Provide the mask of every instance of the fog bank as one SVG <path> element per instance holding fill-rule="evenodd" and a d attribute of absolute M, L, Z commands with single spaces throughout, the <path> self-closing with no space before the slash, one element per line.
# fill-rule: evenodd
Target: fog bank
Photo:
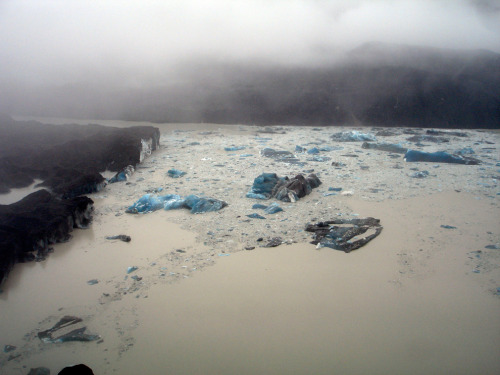
<path fill-rule="evenodd" d="M 329 63 L 346 51 L 370 41 L 452 48 L 485 49 L 500 52 L 500 6 L 493 0 L 468 1 L 464 0 L 320 0 L 313 1 L 299 0 L 216 0 L 208 1 L 184 0 L 150 1 L 146 2 L 114 0 L 89 2 L 84 0 L 24 0 L 3 0 L 0 5 L 0 50 L 2 65 L 0 76 L 1 81 L 19 81 L 30 83 L 71 83 L 83 81 L 125 82 L 132 86 L 145 86 L 172 78 L 171 70 L 190 61 L 213 60 L 221 62 L 251 62 L 265 64 L 303 65 Z"/>

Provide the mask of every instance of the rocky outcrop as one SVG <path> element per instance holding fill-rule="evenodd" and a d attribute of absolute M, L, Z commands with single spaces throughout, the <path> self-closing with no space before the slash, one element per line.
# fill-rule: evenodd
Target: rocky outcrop
<path fill-rule="evenodd" d="M 52 192 L 68 198 L 98 191 L 104 186 L 105 179 L 99 173 L 106 170 L 118 172 L 129 166 L 134 167 L 143 160 L 145 156 L 158 148 L 160 135 L 159 129 L 151 126 L 123 128 L 106 127 L 98 125 L 50 125 L 33 122 L 16 121 L 7 116 L 0 116 L 0 193 L 7 193 L 9 189 L 27 186 L 39 178 L 43 181 L 40 185 L 49 188 Z"/>
<path fill-rule="evenodd" d="M 40 190 L 29 195 L 18 202 L 8 205 L 0 205 L 0 284 L 4 281 L 15 263 L 44 259 L 53 244 L 67 241 L 70 237 L 70 232 L 75 228 L 87 228 L 92 219 L 93 201 L 86 196 L 64 199 L 55 196 L 45 190 Z"/>
<path fill-rule="evenodd" d="M 66 367 L 59 372 L 58 375 L 94 375 L 94 374 L 91 368 L 83 364 L 77 364 L 79 365 L 69 366 L 71 367 Z"/>

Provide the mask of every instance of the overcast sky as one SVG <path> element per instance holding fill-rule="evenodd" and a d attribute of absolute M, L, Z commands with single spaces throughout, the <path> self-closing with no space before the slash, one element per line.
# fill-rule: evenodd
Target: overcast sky
<path fill-rule="evenodd" d="M 323 62 L 344 50 L 353 48 L 367 41 L 377 41 L 454 48 L 482 48 L 500 52 L 500 5 L 498 0 L 164 0 L 158 1 L 136 0 L 0 0 L 0 79 L 13 79 L 32 82 L 76 82 L 84 80 L 117 79 L 132 79 L 154 80 L 164 76 L 170 67 L 189 61 L 200 61 L 214 59 L 221 61 L 254 61 L 263 63 L 304 64 Z"/>

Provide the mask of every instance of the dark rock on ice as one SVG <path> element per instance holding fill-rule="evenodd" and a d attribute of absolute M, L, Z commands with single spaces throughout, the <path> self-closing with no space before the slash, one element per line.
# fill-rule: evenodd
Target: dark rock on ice
<path fill-rule="evenodd" d="M 468 137 L 468 134 L 463 132 L 451 131 L 443 131 L 431 129 L 428 129 L 426 132 L 427 135 L 438 136 L 447 136 L 464 137 Z"/>
<path fill-rule="evenodd" d="M 80 364 L 72 366 L 63 368 L 58 374 L 59 375 L 94 375 L 94 374 L 91 368 L 83 364 Z"/>
<path fill-rule="evenodd" d="M 311 193 L 312 189 L 318 187 L 321 183 L 318 177 L 314 174 L 310 174 L 307 178 L 300 174 L 290 179 L 286 178 L 278 181 L 277 185 L 273 189 L 272 194 L 276 199 L 287 202 L 295 202 L 299 199 Z"/>
<path fill-rule="evenodd" d="M 5 345 L 3 351 L 4 353 L 8 353 L 12 351 L 16 350 L 17 347 L 12 345 Z"/>
<path fill-rule="evenodd" d="M 37 257 L 42 257 L 47 254 L 52 244 L 67 241 L 73 228 L 87 228 L 91 221 L 93 209 L 93 201 L 87 197 L 77 197 L 69 199 L 62 199 L 51 194 L 45 190 L 39 190 L 17 202 L 9 205 L 0 205 L 0 283 L 4 281 L 15 263 L 35 260 L 35 252 Z"/>
<path fill-rule="evenodd" d="M 449 139 L 447 138 L 430 135 L 416 135 L 407 139 L 408 141 L 418 143 L 424 142 L 441 143 L 445 143 L 449 142 Z"/>
<path fill-rule="evenodd" d="M 269 148 L 265 148 L 260 152 L 262 156 L 273 158 L 292 157 L 293 155 L 291 152 L 287 151 L 279 151 Z"/>
<path fill-rule="evenodd" d="M 261 150 L 260 154 L 265 157 L 271 158 L 277 161 L 301 166 L 305 165 L 305 163 L 300 161 L 299 159 L 294 156 L 291 152 L 287 151 L 278 151 L 270 148 L 266 148 L 262 150 Z"/>
<path fill-rule="evenodd" d="M 305 231 L 314 233 L 313 241 L 311 243 L 317 245 L 317 248 L 328 247 L 339 250 L 343 250 L 346 254 L 363 246 L 380 234 L 383 228 L 380 224 L 380 220 L 369 217 L 360 219 L 339 219 L 311 224 L 306 225 Z"/>
<path fill-rule="evenodd" d="M 0 191 L 7 192 L 11 188 L 28 186 L 37 178 L 43 180 L 42 184 L 58 194 L 68 197 L 98 191 L 104 186 L 104 179 L 99 173 L 108 170 L 118 172 L 130 165 L 134 166 L 141 162 L 145 156 L 158 148 L 160 135 L 159 129 L 151 126 L 122 128 L 106 127 L 98 125 L 50 125 L 33 122 L 16 121 L 6 116 L 0 116 Z"/>
<path fill-rule="evenodd" d="M 124 242 L 129 242 L 131 241 L 131 237 L 127 235 L 121 234 L 119 235 L 111 236 L 107 236 L 106 239 L 111 240 L 120 240 Z"/>
<path fill-rule="evenodd" d="M 41 183 L 36 185 L 36 187 L 46 187 L 51 188 L 52 192 L 65 198 L 72 198 L 81 195 L 94 193 L 99 191 L 106 186 L 106 180 L 99 172 L 84 172 L 71 169 L 59 168 L 55 168 L 47 178 Z"/>
<path fill-rule="evenodd" d="M 431 153 L 424 152 L 415 150 L 408 150 L 405 155 L 404 158 L 406 162 L 424 162 L 445 163 L 449 163 L 471 165 L 476 165 L 481 163 L 480 160 L 474 158 L 461 156 L 462 155 L 453 155 L 442 151 Z"/>
<path fill-rule="evenodd" d="M 380 130 L 374 135 L 377 136 L 395 136 L 400 135 L 394 131 L 386 129 L 382 129 L 384 130 Z"/>
<path fill-rule="evenodd" d="M 281 237 L 273 237 L 262 247 L 276 247 L 282 244 L 283 242 Z"/>

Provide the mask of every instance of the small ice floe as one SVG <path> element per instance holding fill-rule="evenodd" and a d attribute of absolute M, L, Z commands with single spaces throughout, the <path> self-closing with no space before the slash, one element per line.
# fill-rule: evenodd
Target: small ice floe
<path fill-rule="evenodd" d="M 130 266 L 129 268 L 128 266 L 126 273 L 129 274 L 137 270 L 139 268 L 136 266 Z"/>
<path fill-rule="evenodd" d="M 76 325 L 80 325 L 83 321 L 82 319 L 74 316 L 64 316 L 52 327 L 44 331 L 39 332 L 38 336 L 41 341 L 45 343 L 59 343 L 76 341 L 80 341 L 85 342 L 99 340 L 101 337 L 98 335 L 85 333 L 87 327 L 83 326 L 72 330 L 67 333 L 68 327 Z M 61 334 L 56 337 L 52 335 L 57 332 Z"/>
<path fill-rule="evenodd" d="M 171 169 L 167 171 L 167 175 L 172 178 L 178 178 L 182 177 L 187 174 L 187 172 L 181 171 L 177 169 Z"/>
<path fill-rule="evenodd" d="M 128 165 L 123 169 L 116 174 L 112 178 L 108 180 L 108 183 L 114 183 L 119 182 L 126 181 L 131 177 L 135 170 L 135 169 L 132 165 Z"/>

